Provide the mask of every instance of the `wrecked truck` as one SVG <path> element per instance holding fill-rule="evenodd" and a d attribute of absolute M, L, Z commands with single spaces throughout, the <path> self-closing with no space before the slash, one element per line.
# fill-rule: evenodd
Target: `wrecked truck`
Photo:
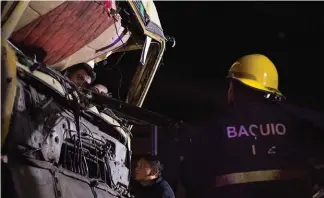
<path fill-rule="evenodd" d="M 155 5 L 152 1 L 2 1 L 1 5 L 2 46 L 1 61 L 2 73 L 1 123 L 2 197 L 15 197 L 56 198 L 65 197 L 90 198 L 131 197 L 129 187 L 131 175 L 131 128 L 137 123 L 159 125 L 169 124 L 170 120 L 160 115 L 141 108 L 152 81 L 161 61 L 167 42 L 173 40 L 164 35 Z M 126 99 L 122 101 L 80 88 L 59 72 L 81 62 L 100 63 L 113 54 L 141 49 L 137 65 L 130 65 L 135 68 L 128 90 Z M 109 108 L 117 114 L 117 118 L 98 111 L 97 106 L 103 106 Z"/>

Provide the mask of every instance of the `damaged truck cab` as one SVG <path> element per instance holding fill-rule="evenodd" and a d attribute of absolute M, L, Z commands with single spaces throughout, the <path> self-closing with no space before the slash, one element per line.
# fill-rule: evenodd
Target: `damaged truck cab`
<path fill-rule="evenodd" d="M 167 40 L 164 36 L 155 6 L 152 1 L 18 1 L 14 2 L 2 2 L 2 52 L 1 56 L 2 66 L 2 127 L 1 136 L 2 182 L 3 196 L 24 198 L 31 197 L 43 198 L 74 197 L 81 198 L 96 197 L 131 197 L 129 192 L 131 156 L 131 125 L 126 121 L 132 117 L 147 123 L 161 124 L 159 116 L 141 108 L 164 52 Z M 133 65 L 136 69 L 131 81 L 125 101 L 121 101 L 77 87 L 59 71 L 81 62 L 100 62 L 114 53 L 130 50 L 143 50 L 137 65 Z M 119 119 L 94 109 L 92 105 L 107 107 L 127 117 Z M 156 119 L 152 122 L 146 118 Z"/>

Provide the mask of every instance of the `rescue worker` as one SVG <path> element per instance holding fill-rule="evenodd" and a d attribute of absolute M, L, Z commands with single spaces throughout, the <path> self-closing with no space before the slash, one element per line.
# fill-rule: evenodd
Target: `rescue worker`
<path fill-rule="evenodd" d="M 266 56 L 259 54 L 251 54 L 238 59 L 231 67 L 228 74 L 229 85 L 228 94 L 229 107 L 219 114 L 204 123 L 200 128 L 201 138 L 191 151 L 189 163 L 192 163 L 184 175 L 191 175 L 190 181 L 187 187 L 190 197 L 245 198 L 288 198 L 312 198 L 312 180 L 311 176 L 313 168 L 308 159 L 313 158 L 323 158 L 324 154 L 323 149 L 324 136 L 323 126 L 324 116 L 308 110 L 302 109 L 283 103 L 284 97 L 278 88 L 278 74 L 275 65 Z"/>
<path fill-rule="evenodd" d="M 65 75 L 73 82 L 79 87 L 88 88 L 91 83 L 95 81 L 96 76 L 95 72 L 93 70 L 94 66 L 94 62 L 92 61 L 91 61 L 87 63 L 82 63 L 76 64 L 62 71 L 63 74 Z"/>
<path fill-rule="evenodd" d="M 162 166 L 156 156 L 147 155 L 140 158 L 135 169 L 135 174 L 136 174 L 135 178 L 137 182 L 132 187 L 133 195 L 137 198 L 175 198 L 174 193 L 168 182 L 163 179 L 161 174 L 162 170 Z"/>

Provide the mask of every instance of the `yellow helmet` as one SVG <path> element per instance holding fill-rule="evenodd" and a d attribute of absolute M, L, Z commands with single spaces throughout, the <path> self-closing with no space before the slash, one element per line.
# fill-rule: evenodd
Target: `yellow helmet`
<path fill-rule="evenodd" d="M 247 55 L 242 57 L 235 62 L 231 67 L 229 71 L 228 77 L 237 80 L 250 87 L 267 92 L 273 93 L 282 96 L 281 92 L 278 89 L 278 74 L 277 70 L 275 66 L 270 59 L 263 55 L 259 54 L 253 54 Z"/>

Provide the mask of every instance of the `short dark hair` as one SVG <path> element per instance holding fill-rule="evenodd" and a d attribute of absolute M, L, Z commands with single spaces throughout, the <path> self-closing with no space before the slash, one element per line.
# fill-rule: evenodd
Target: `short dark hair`
<path fill-rule="evenodd" d="M 94 82 L 96 78 L 96 74 L 91 67 L 92 66 L 90 66 L 86 63 L 80 63 L 73 65 L 62 71 L 64 74 L 66 71 L 66 75 L 69 77 L 78 70 L 80 69 L 84 69 L 88 74 L 91 78 L 91 82 Z"/>
<path fill-rule="evenodd" d="M 158 156 L 152 155 L 143 155 L 138 159 L 144 159 L 148 162 L 152 169 L 155 168 L 157 168 L 159 172 L 159 176 L 160 175 L 163 169 L 163 166 L 158 158 Z"/>

